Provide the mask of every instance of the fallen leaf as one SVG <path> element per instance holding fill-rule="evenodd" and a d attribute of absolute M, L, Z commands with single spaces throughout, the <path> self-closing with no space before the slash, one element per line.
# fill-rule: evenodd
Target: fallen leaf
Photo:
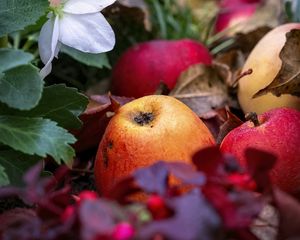
<path fill-rule="evenodd" d="M 257 219 L 256 219 L 252 225 L 251 230 L 260 240 L 275 240 L 277 236 L 278 232 L 279 216 L 278 211 L 274 206 L 267 204 L 263 207 L 263 208 Z"/>
<path fill-rule="evenodd" d="M 279 233 L 278 240 L 283 239 L 299 239 L 300 235 L 300 205 L 299 201 L 294 198 L 288 194 L 278 189 L 274 189 L 274 193 L 275 203 L 279 213 Z"/>
<path fill-rule="evenodd" d="M 217 109 L 206 113 L 201 115 L 201 119 L 209 129 L 216 140 L 219 134 L 220 128 L 226 121 L 226 112 L 227 112 L 226 108 L 220 108 L 222 109 Z"/>
<path fill-rule="evenodd" d="M 245 54 L 248 55 L 259 41 L 265 34 L 269 32 L 272 28 L 268 26 L 262 26 L 248 32 L 238 33 L 237 33 L 235 37 L 235 41 L 234 48 L 236 48 L 240 50 Z"/>
<path fill-rule="evenodd" d="M 17 226 L 21 224 L 22 222 L 31 221 L 36 218 L 37 218 L 37 216 L 34 210 L 30 209 L 22 208 L 17 208 L 7 211 L 0 215 L 0 223 L 1 221 L 0 228 L 0 234 L 8 229 L 8 228 Z"/>
<path fill-rule="evenodd" d="M 240 71 L 245 62 L 245 57 L 242 51 L 233 49 L 223 53 L 218 54 L 215 59 L 213 63 L 214 67 L 216 68 L 219 74 L 227 85 L 234 88 L 236 84 L 236 80 L 240 74 Z"/>
<path fill-rule="evenodd" d="M 274 80 L 266 87 L 257 92 L 253 97 L 254 98 L 264 95 L 270 92 L 278 97 L 284 94 L 289 94 L 300 97 L 300 71 L 299 67 L 300 57 L 300 30 L 293 29 L 289 32 L 286 35 L 287 40 L 284 46 L 281 51 L 279 56 L 282 61 L 282 66 L 279 72 L 276 76 Z"/>
<path fill-rule="evenodd" d="M 239 126 L 243 124 L 243 121 L 242 121 L 235 115 L 234 114 L 227 110 L 226 112 L 226 116 L 227 120 L 220 126 L 220 130 L 218 134 L 216 142 L 219 144 L 221 144 L 221 143 L 224 138 L 230 131 Z"/>
<path fill-rule="evenodd" d="M 211 67 L 206 66 L 202 64 L 197 64 L 190 67 L 180 75 L 176 85 L 169 95 L 174 97 L 178 99 L 187 105 L 195 112 L 200 116 L 205 113 L 217 108 L 221 108 L 231 103 L 226 84 L 221 80 L 216 71 L 216 70 Z"/>
<path fill-rule="evenodd" d="M 283 5 L 284 5 L 282 0 L 264 0 L 261 6 L 259 6 L 253 16 L 248 20 L 241 23 L 237 25 L 238 31 L 239 32 L 246 33 L 254 30 L 261 27 L 266 26 L 267 26 L 272 28 L 278 26 L 282 21 Z"/>
<path fill-rule="evenodd" d="M 128 102 L 132 100 L 132 98 L 119 97 L 115 96 L 107 95 L 92 95 L 90 99 L 89 105 L 83 114 L 81 114 L 80 118 L 83 124 L 80 130 L 73 131 L 73 132 L 78 140 L 73 147 L 76 149 L 76 152 L 81 152 L 92 148 L 96 148 L 98 145 L 109 121 L 111 116 L 113 115 L 113 112 L 117 107 L 123 105 Z M 111 112 L 112 114 L 107 114 Z"/>
<path fill-rule="evenodd" d="M 151 23 L 149 13 L 148 6 L 145 2 L 144 0 L 119 0 L 118 2 L 122 5 L 131 8 L 137 8 L 141 10 L 144 14 L 144 18 L 143 22 L 146 29 L 149 31 L 151 30 Z"/>
<path fill-rule="evenodd" d="M 159 233 L 168 239 L 179 240 L 189 240 L 193 239 L 214 240 L 219 234 L 221 222 L 219 217 L 208 201 L 204 197 L 198 189 L 187 194 L 179 197 L 175 197 L 171 199 L 167 199 L 167 205 L 176 213 L 171 217 L 163 220 L 153 221 L 141 228 L 137 238 L 144 239 L 156 239 L 152 238 Z"/>

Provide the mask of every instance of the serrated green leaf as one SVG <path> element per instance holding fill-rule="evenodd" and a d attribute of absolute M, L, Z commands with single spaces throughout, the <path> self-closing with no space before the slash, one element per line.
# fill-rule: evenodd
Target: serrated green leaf
<path fill-rule="evenodd" d="M 28 155 L 22 153 L 11 149 L 12 150 L 0 151 L 0 186 L 12 185 L 17 186 L 22 186 L 23 184 L 22 178 L 25 172 L 32 166 L 39 161 L 40 158 L 36 156 L 32 156 Z"/>
<path fill-rule="evenodd" d="M 74 149 L 68 144 L 73 144 L 76 140 L 73 135 L 72 135 L 52 121 L 47 119 L 37 118 L 32 118 L 12 116 L 0 116 L 0 142 L 11 147 L 12 148 L 27 154 L 33 155 L 35 154 L 42 157 L 51 156 L 59 163 L 62 161 L 69 165 L 71 164 L 74 156 Z"/>
<path fill-rule="evenodd" d="M 104 53 L 97 54 L 87 53 L 82 52 L 70 47 L 63 45 L 61 52 L 62 52 L 70 56 L 74 59 L 88 66 L 92 66 L 94 67 L 101 68 L 105 67 L 107 68 L 111 68 L 106 54 Z"/>
<path fill-rule="evenodd" d="M 78 117 L 81 113 L 85 110 L 88 103 L 88 98 L 82 94 L 78 93 L 77 89 L 67 87 L 62 84 L 54 85 L 44 88 L 43 95 L 39 103 L 36 107 L 29 111 L 24 113 L 28 116 L 33 117 L 39 117 L 48 118 L 56 122 L 61 126 L 68 129 L 77 128 L 81 127 L 81 122 Z"/>
<path fill-rule="evenodd" d="M 62 127 L 68 129 L 73 129 L 81 127 L 81 122 L 78 117 L 86 108 L 88 103 L 88 99 L 85 95 L 81 94 L 74 88 L 67 87 L 63 84 L 58 84 L 57 85 L 53 85 L 44 88 L 43 93 L 41 99 L 36 107 L 28 111 L 21 111 L 13 109 L 8 107 L 3 104 L 0 104 L 0 115 L 8 115 L 30 117 L 40 117 L 47 118 L 56 122 Z"/>
<path fill-rule="evenodd" d="M 39 18 L 45 14 L 50 2 L 46 0 L 0 0 L 0 36 L 15 31 L 21 30 L 25 27 L 29 25 L 34 24 Z"/>
<path fill-rule="evenodd" d="M 21 50 L 11 49 L 6 49 L 8 48 L 4 49 L 0 49 L 0 73 L 7 71 L 16 67 L 18 67 L 22 65 L 26 65 L 30 63 L 34 58 L 32 54 L 25 52 Z"/>
<path fill-rule="evenodd" d="M 38 69 L 31 65 L 24 65 L 9 70 L 0 76 L 0 100 L 8 105 L 8 106 L 22 110 L 28 110 L 36 106 L 41 98 L 43 87 L 43 82 L 39 74 Z"/>

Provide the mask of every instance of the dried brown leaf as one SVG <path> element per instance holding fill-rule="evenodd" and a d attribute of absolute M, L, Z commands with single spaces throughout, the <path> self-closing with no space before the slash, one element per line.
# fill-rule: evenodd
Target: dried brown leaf
<path fill-rule="evenodd" d="M 214 66 L 218 72 L 218 73 L 229 87 L 235 87 L 236 80 L 240 74 L 240 71 L 245 62 L 245 58 L 242 52 L 238 50 L 230 50 L 230 51 L 223 53 L 219 54 L 213 62 Z"/>
<path fill-rule="evenodd" d="M 300 58 L 300 30 L 294 29 L 289 32 L 286 35 L 287 40 L 284 46 L 281 51 L 279 56 L 282 61 L 282 66 L 279 72 L 276 76 L 274 80 L 266 87 L 257 92 L 253 97 L 253 98 L 261 96 L 266 94 L 270 92 L 276 96 L 279 96 L 283 94 L 289 94 L 300 97 L 300 70 L 299 66 Z"/>
<path fill-rule="evenodd" d="M 230 98 L 228 94 L 228 90 L 226 84 L 222 80 L 213 67 L 209 67 L 202 64 L 197 64 L 192 66 L 185 71 L 181 74 L 174 89 L 168 94 L 175 97 L 187 105 L 195 112 L 200 116 L 205 113 L 217 108 L 221 108 L 229 104 L 230 104 Z"/>
<path fill-rule="evenodd" d="M 149 11 L 148 6 L 145 2 L 144 0 L 119 0 L 118 2 L 111 7 L 107 13 L 111 16 L 116 14 L 121 16 L 121 19 L 123 15 L 126 18 L 131 19 L 138 24 L 143 23 L 144 26 L 146 30 L 150 31 L 151 29 L 151 24 Z"/>
<path fill-rule="evenodd" d="M 284 7 L 283 0 L 265 0 L 261 6 L 257 8 L 256 12 L 255 13 L 249 20 L 245 21 L 237 26 L 239 31 L 238 32 L 246 33 L 250 31 L 252 31 L 258 28 L 263 26 L 267 26 L 272 28 L 279 25 L 282 21 L 283 5 Z"/>
<path fill-rule="evenodd" d="M 235 47 L 241 50 L 244 54 L 248 55 L 262 37 L 271 30 L 271 27 L 267 26 L 263 26 L 256 28 L 253 30 L 247 32 L 241 33 L 237 33 L 237 35 L 235 37 Z"/>
<path fill-rule="evenodd" d="M 216 143 L 220 144 L 224 138 L 230 131 L 239 126 L 243 124 L 243 121 L 242 121 L 235 115 L 229 111 L 226 111 L 227 119 L 225 123 L 220 126 L 220 130 L 217 139 Z"/>

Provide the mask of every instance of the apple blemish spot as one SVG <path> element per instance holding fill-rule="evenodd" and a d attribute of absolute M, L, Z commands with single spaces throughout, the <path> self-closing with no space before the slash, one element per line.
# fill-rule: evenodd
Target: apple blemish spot
<path fill-rule="evenodd" d="M 150 112 L 139 112 L 138 115 L 137 114 L 134 118 L 134 121 L 138 124 L 142 126 L 147 125 L 150 123 L 154 120 L 154 114 Z"/>

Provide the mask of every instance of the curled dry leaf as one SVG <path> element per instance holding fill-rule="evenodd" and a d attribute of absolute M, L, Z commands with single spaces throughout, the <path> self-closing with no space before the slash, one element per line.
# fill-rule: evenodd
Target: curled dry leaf
<path fill-rule="evenodd" d="M 241 33 L 237 33 L 237 34 L 235 37 L 235 41 L 234 48 L 236 48 L 240 50 L 246 55 L 245 57 L 249 54 L 261 38 L 272 29 L 271 27 L 267 26 L 261 26 L 257 28 L 248 32 Z"/>
<path fill-rule="evenodd" d="M 192 66 L 182 73 L 179 78 L 176 85 L 169 95 L 174 97 L 178 99 L 187 105 L 195 112 L 200 116 L 205 113 L 217 108 L 221 108 L 227 105 L 230 105 L 231 102 L 226 84 L 222 81 L 216 70 L 212 67 L 208 67 L 201 64 L 197 64 Z"/>
<path fill-rule="evenodd" d="M 236 80 L 240 74 L 240 71 L 245 62 L 245 57 L 242 51 L 233 49 L 227 52 L 221 53 L 217 55 L 213 63 L 215 68 L 217 69 L 219 74 L 225 82 L 229 87 L 236 87 Z"/>
<path fill-rule="evenodd" d="M 238 118 L 237 116 L 230 112 L 231 111 L 226 110 L 226 120 L 220 127 L 220 129 L 217 138 L 216 142 L 219 144 L 221 143 L 224 138 L 230 131 L 239 126 L 243 124 L 243 121 Z"/>
<path fill-rule="evenodd" d="M 275 240 L 277 236 L 278 232 L 279 216 L 277 209 L 271 205 L 265 205 L 261 212 L 259 216 L 254 222 L 251 228 L 251 231 L 261 240 Z"/>
<path fill-rule="evenodd" d="M 104 11 L 107 16 L 111 19 L 116 20 L 117 17 L 121 20 L 126 19 L 124 20 L 129 21 L 138 25 L 142 24 L 144 28 L 148 31 L 152 30 L 151 29 L 151 24 L 149 12 L 148 7 L 144 0 L 119 0 L 118 2 L 105 10 Z"/>
<path fill-rule="evenodd" d="M 299 66 L 300 58 L 300 30 L 294 29 L 287 33 L 286 36 L 287 40 L 284 46 L 279 55 L 282 61 L 282 65 L 280 70 L 273 81 L 266 87 L 257 92 L 253 97 L 253 98 L 261 96 L 266 94 L 270 92 L 275 95 L 279 96 L 283 94 L 289 94 L 300 97 L 300 70 Z"/>
<path fill-rule="evenodd" d="M 144 14 L 144 18 L 143 22 L 146 30 L 147 29 L 149 32 L 151 29 L 151 25 L 149 12 L 148 7 L 144 0 L 119 0 L 119 3 L 124 6 L 132 8 L 137 8 L 143 12 Z"/>
<path fill-rule="evenodd" d="M 250 31 L 252 31 L 258 28 L 263 26 L 267 26 L 272 28 L 279 25 L 282 21 L 283 5 L 283 0 L 266 0 L 260 5 L 262 6 L 259 6 L 254 14 L 249 20 L 245 21 L 237 26 L 238 30 L 238 32 L 246 33 Z"/>

